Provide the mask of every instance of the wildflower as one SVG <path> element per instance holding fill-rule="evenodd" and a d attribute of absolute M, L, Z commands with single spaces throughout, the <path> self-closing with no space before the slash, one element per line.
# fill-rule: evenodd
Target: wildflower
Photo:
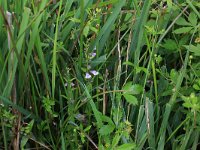
<path fill-rule="evenodd" d="M 94 70 L 91 70 L 90 73 L 91 73 L 95 76 L 99 74 L 100 73 Z"/>
<path fill-rule="evenodd" d="M 75 117 L 76 119 L 80 121 L 84 121 L 86 118 L 86 116 L 81 114 L 77 114 Z"/>
<path fill-rule="evenodd" d="M 92 76 L 88 73 L 86 73 L 85 77 L 86 79 L 90 79 L 91 77 Z"/>
<path fill-rule="evenodd" d="M 89 55 L 90 59 L 94 58 L 96 56 L 96 52 L 91 52 L 93 53 L 89 53 Z"/>
<path fill-rule="evenodd" d="M 71 87 L 74 87 L 75 85 L 72 81 L 71 83 Z M 67 87 L 68 85 L 68 83 L 65 83 L 64 86 Z"/>
<path fill-rule="evenodd" d="M 53 125 L 56 126 L 57 125 L 56 122 L 53 122 Z"/>
<path fill-rule="evenodd" d="M 73 87 L 76 85 L 72 82 L 71 85 Z"/>

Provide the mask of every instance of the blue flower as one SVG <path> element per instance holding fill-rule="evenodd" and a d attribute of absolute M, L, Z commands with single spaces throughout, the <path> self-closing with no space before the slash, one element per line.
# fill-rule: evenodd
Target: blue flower
<path fill-rule="evenodd" d="M 90 79 L 91 77 L 92 76 L 88 73 L 86 73 L 85 77 L 86 79 Z"/>
<path fill-rule="evenodd" d="M 99 74 L 100 73 L 94 70 L 91 70 L 90 73 L 91 73 L 95 76 Z"/>

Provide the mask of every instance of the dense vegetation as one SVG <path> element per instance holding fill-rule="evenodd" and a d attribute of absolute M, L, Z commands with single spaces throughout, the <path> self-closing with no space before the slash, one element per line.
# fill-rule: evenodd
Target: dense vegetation
<path fill-rule="evenodd" d="M 200 2 L 195 0 L 92 0 L 0 0 L 0 149 L 67 149 L 132 150 L 154 149 L 161 150 L 165 149 L 182 150 L 188 149 L 197 150 L 200 140 L 200 26 Z"/>

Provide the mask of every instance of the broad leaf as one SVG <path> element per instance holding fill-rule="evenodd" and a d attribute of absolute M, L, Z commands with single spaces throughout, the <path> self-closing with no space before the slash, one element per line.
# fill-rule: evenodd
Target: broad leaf
<path fill-rule="evenodd" d="M 189 21 L 192 25 L 192 26 L 196 26 L 197 24 L 197 15 L 193 12 L 191 12 L 188 19 Z"/>
<path fill-rule="evenodd" d="M 177 34 L 187 33 L 193 29 L 193 27 L 184 27 L 177 29 L 173 31 L 176 35 Z"/>
<path fill-rule="evenodd" d="M 124 94 L 135 94 L 133 95 L 137 94 L 140 94 L 143 90 L 142 86 L 138 84 L 132 84 L 132 82 L 130 82 L 126 83 L 126 84 L 123 88 Z"/>
<path fill-rule="evenodd" d="M 190 26 L 192 25 L 188 22 L 182 17 L 181 17 L 176 21 L 176 25 L 177 24 L 181 26 Z"/>
<path fill-rule="evenodd" d="M 161 46 L 168 50 L 175 51 L 177 50 L 177 45 L 175 41 L 176 40 L 169 39 L 165 40 L 164 44 Z"/>
<path fill-rule="evenodd" d="M 200 56 L 200 44 L 197 44 L 197 46 L 195 46 L 191 44 L 192 45 L 185 45 L 184 47 L 190 51 L 191 53 L 192 51 L 195 56 Z"/>
<path fill-rule="evenodd" d="M 83 34 L 86 38 L 88 35 L 90 27 L 87 25 L 86 25 L 83 31 Z"/>
<path fill-rule="evenodd" d="M 107 135 L 113 132 L 113 131 L 115 127 L 112 125 L 104 125 L 100 128 L 99 132 L 101 136 L 102 135 L 103 137 L 103 135 Z"/>
<path fill-rule="evenodd" d="M 124 144 L 116 148 L 118 149 L 115 150 L 132 150 L 136 149 L 136 144 L 134 143 L 127 143 L 125 144 Z"/>
<path fill-rule="evenodd" d="M 124 96 L 127 102 L 131 104 L 136 105 L 138 104 L 138 101 L 136 97 L 132 95 L 128 94 L 124 94 L 123 96 Z"/>

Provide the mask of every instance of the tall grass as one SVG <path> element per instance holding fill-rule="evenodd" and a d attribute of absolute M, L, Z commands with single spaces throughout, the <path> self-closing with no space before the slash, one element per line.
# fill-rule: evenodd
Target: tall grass
<path fill-rule="evenodd" d="M 1 125 L 0 134 L 0 149 L 80 149 L 115 149 L 119 150 L 144 149 L 182 149 L 198 149 L 199 142 L 200 110 L 199 94 L 200 90 L 199 49 L 199 20 L 200 15 L 199 11 L 200 1 L 190 1 L 180 2 L 168 0 L 164 1 L 153 1 L 149 0 L 141 1 L 111 0 L 107 1 L 97 0 L 51 0 L 33 1 L 27 0 L 9 1 L 0 1 L 0 111 Z"/>

